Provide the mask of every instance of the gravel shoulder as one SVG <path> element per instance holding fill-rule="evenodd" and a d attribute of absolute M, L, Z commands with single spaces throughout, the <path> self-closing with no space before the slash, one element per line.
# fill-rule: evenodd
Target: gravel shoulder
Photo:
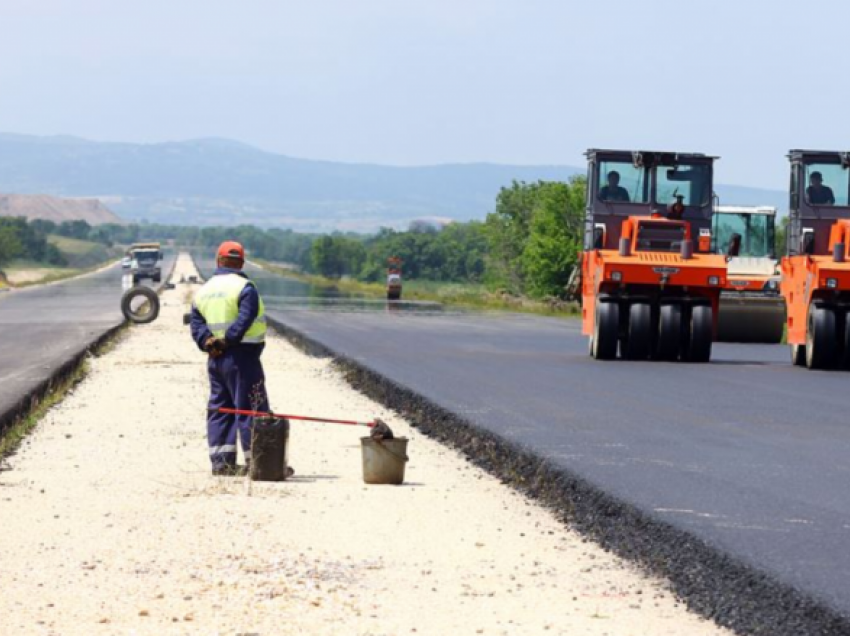
<path fill-rule="evenodd" d="M 180 318 L 195 287 L 181 284 L 163 294 L 161 316 L 153 325 L 131 328 L 110 353 L 90 361 L 91 373 L 62 404 L 51 410 L 17 455 L 10 457 L 0 475 L 0 582 L 0 632 L 20 634 L 517 634 L 702 635 L 730 633 L 690 613 L 672 597 L 663 581 L 649 578 L 564 527 L 549 512 L 528 501 L 450 450 L 424 437 L 391 412 L 350 389 L 329 360 L 308 357 L 273 335 L 264 356 L 272 403 L 277 410 L 331 417 L 385 419 L 397 434 L 410 438 L 407 484 L 399 487 L 365 486 L 362 481 L 359 439 L 362 428 L 292 422 L 290 458 L 298 474 L 290 481 L 272 484 L 209 475 L 204 422 L 207 387 L 204 360 L 189 338 Z M 195 273 L 189 258 L 179 258 L 174 278 Z"/>

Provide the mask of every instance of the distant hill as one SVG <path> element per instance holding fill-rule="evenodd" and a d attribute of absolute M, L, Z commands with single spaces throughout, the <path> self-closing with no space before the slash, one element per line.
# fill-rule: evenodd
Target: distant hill
<path fill-rule="evenodd" d="M 564 180 L 585 170 L 568 166 L 518 166 L 487 164 L 454 164 L 420 167 L 397 167 L 304 160 L 266 152 L 238 142 L 216 139 L 154 144 L 102 143 L 71 137 L 42 137 L 0 134 L 0 191 L 100 198 L 121 216 L 131 220 L 200 225 L 249 223 L 315 231 L 339 230 L 372 231 L 381 226 L 404 227 L 419 218 L 481 219 L 492 210 L 498 190 L 514 181 Z M 719 188 L 723 203 L 775 204 L 782 194 L 734 187 L 734 199 Z"/>
<path fill-rule="evenodd" d="M 718 184 L 715 189 L 722 205 L 740 205 L 744 206 L 751 205 L 773 206 L 779 210 L 781 215 L 788 213 L 789 195 L 783 191 Z"/>
<path fill-rule="evenodd" d="M 13 217 L 25 217 L 29 219 L 43 219 L 60 223 L 64 221 L 83 220 L 92 225 L 107 223 L 115 223 L 122 224 L 126 222 L 112 212 L 99 199 L 73 199 L 61 198 L 45 195 L 26 195 L 14 194 L 8 195 L 0 194 L 0 216 Z"/>

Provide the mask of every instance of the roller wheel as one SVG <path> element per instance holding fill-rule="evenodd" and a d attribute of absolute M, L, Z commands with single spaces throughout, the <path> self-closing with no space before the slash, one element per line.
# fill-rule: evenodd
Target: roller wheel
<path fill-rule="evenodd" d="M 597 302 L 595 326 L 593 341 L 593 358 L 601 360 L 610 360 L 616 357 L 617 352 L 619 329 L 619 305 L 614 302 Z"/>
<path fill-rule="evenodd" d="M 628 328 L 626 338 L 623 344 L 622 353 L 623 357 L 630 360 L 644 360 L 649 357 L 651 350 L 651 309 L 649 304 L 643 303 L 633 303 L 630 307 Z"/>
<path fill-rule="evenodd" d="M 806 366 L 810 369 L 820 369 L 829 367 L 834 363 L 837 346 L 836 315 L 833 310 L 812 304 L 809 308 L 806 338 Z"/>
<path fill-rule="evenodd" d="M 806 349 L 805 345 L 799 345 L 794 344 L 790 345 L 792 365 L 797 366 L 806 366 Z"/>
<path fill-rule="evenodd" d="M 678 358 L 682 326 L 682 313 L 680 305 L 662 305 L 660 309 L 659 320 L 659 328 L 657 341 L 655 351 L 655 358 L 659 360 L 668 361 L 674 361 Z"/>
<path fill-rule="evenodd" d="M 703 306 L 701 305 L 692 307 L 688 342 L 685 357 L 687 361 L 692 362 L 704 363 L 710 361 L 713 337 L 713 312 L 711 306 Z"/>

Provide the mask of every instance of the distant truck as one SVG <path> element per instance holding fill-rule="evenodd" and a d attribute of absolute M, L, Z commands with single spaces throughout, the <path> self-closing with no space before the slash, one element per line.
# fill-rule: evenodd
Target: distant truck
<path fill-rule="evenodd" d="M 142 279 L 152 279 L 153 282 L 161 282 L 161 270 L 160 263 L 163 258 L 160 242 L 152 242 L 150 243 L 135 243 L 128 248 L 126 254 L 131 260 L 131 264 L 130 268 L 134 284 L 138 284 Z"/>

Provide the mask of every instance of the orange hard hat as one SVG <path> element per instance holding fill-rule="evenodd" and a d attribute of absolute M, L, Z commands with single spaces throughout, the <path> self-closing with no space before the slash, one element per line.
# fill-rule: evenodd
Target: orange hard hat
<path fill-rule="evenodd" d="M 217 253 L 217 258 L 235 258 L 243 261 L 245 260 L 244 249 L 240 243 L 233 241 L 224 241 L 219 247 Z"/>

